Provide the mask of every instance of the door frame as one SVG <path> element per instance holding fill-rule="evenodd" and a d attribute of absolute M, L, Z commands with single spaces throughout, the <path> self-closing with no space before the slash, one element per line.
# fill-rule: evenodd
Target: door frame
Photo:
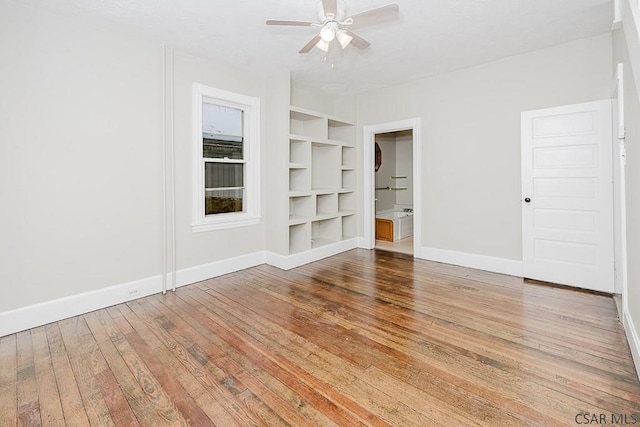
<path fill-rule="evenodd" d="M 408 130 L 412 130 L 413 194 L 413 224 L 414 228 L 413 257 L 417 256 L 421 247 L 421 232 L 422 216 L 421 189 L 422 185 L 421 172 L 421 122 L 419 117 L 405 120 L 365 126 L 363 130 L 363 169 L 364 173 L 363 192 L 363 213 L 364 235 L 361 247 L 372 250 L 375 246 L 375 182 L 374 159 L 375 134 Z"/>
<path fill-rule="evenodd" d="M 625 173 L 626 165 L 625 131 L 624 108 L 624 93 L 623 64 L 619 62 L 616 66 L 616 72 L 613 79 L 611 95 L 612 100 L 613 128 L 613 144 L 614 162 L 613 169 L 614 191 L 614 241 L 615 293 L 621 294 L 621 303 L 623 312 L 628 309 L 627 294 L 627 246 L 626 235 L 627 231 L 626 222 L 626 177 Z"/>

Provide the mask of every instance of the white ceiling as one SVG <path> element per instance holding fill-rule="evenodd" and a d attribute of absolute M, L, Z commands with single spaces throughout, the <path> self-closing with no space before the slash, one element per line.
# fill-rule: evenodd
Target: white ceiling
<path fill-rule="evenodd" d="M 266 27 L 265 19 L 316 20 L 316 0 L 3 0 L 76 18 L 88 24 L 141 37 L 235 66 L 257 68 L 265 73 L 284 68 L 292 71 L 293 85 L 304 86 L 312 85 L 330 92 L 356 93 L 486 62 L 500 58 L 610 31 L 613 15 L 613 0 L 396 0 L 401 10 L 398 19 L 357 29 L 356 33 L 373 44 L 363 52 L 351 46 L 335 55 L 335 68 L 331 68 L 322 61 L 324 54 L 315 47 L 310 54 L 302 55 L 297 53 L 316 33 L 317 29 L 302 27 Z M 394 0 L 337 0 L 346 2 L 347 16 L 387 4 Z"/>

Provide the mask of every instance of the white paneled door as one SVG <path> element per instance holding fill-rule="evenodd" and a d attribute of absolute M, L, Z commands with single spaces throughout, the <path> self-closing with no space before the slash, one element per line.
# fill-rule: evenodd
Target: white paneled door
<path fill-rule="evenodd" d="M 522 112 L 522 218 L 523 240 L 523 274 L 528 278 L 610 293 L 614 291 L 612 148 L 612 113 L 610 100 L 599 101 L 532 111 Z"/>

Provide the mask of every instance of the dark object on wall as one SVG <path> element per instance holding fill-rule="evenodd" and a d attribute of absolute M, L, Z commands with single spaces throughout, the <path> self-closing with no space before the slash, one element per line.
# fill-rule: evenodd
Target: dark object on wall
<path fill-rule="evenodd" d="M 375 146 L 375 171 L 377 172 L 381 166 L 382 164 L 382 152 L 378 143 L 376 141 Z"/>

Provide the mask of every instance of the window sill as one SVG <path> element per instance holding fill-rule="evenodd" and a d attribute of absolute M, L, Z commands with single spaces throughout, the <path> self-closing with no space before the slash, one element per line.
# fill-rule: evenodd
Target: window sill
<path fill-rule="evenodd" d="M 191 228 L 194 233 L 213 231 L 218 230 L 235 228 L 256 225 L 261 222 L 261 216 L 244 216 L 240 217 L 235 215 L 231 217 L 224 217 L 206 220 L 200 223 L 192 224 Z"/>

